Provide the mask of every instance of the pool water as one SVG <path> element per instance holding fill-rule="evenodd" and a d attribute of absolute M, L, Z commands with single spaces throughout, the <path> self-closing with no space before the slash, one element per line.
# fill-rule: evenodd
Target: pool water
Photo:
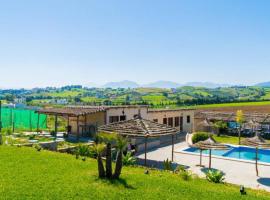
<path fill-rule="evenodd" d="M 256 149 L 255 148 L 245 147 L 236 147 L 228 146 L 228 150 L 212 150 L 212 155 L 220 156 L 225 157 L 253 161 L 255 160 L 256 153 Z M 260 149 L 258 153 L 258 158 L 259 162 L 263 162 L 270 163 L 270 150 L 264 150 Z M 186 149 L 183 151 L 187 152 L 196 153 L 200 153 L 200 150 L 196 148 L 191 147 L 191 148 Z M 204 150 L 203 153 L 204 155 L 208 155 L 209 153 L 209 151 L 208 150 Z"/>

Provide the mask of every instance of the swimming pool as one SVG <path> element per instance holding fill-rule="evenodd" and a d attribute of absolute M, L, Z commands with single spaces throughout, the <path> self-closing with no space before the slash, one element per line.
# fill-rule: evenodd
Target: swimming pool
<path fill-rule="evenodd" d="M 255 148 L 240 146 L 241 147 L 228 146 L 228 150 L 212 150 L 212 155 L 224 157 L 229 158 L 240 159 L 244 160 L 253 161 L 255 160 L 256 151 Z M 258 158 L 259 162 L 263 162 L 268 163 L 270 164 L 270 150 L 266 150 L 260 149 L 258 153 L 259 153 Z M 182 150 L 185 152 L 195 153 L 199 154 L 200 150 L 196 148 L 191 147 L 186 149 Z M 204 150 L 203 153 L 204 155 L 208 155 L 209 153 L 209 151 L 208 150 Z"/>

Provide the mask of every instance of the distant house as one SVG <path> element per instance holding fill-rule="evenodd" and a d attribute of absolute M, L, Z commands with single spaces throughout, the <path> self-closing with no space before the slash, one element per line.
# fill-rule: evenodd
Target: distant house
<path fill-rule="evenodd" d="M 26 102 L 26 98 L 22 97 L 18 98 L 15 98 L 14 100 L 14 104 L 25 104 Z"/>

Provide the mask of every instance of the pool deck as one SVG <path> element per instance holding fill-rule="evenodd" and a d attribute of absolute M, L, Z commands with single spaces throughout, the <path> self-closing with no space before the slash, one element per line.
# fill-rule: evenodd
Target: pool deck
<path fill-rule="evenodd" d="M 237 160 L 229 159 L 225 159 L 218 157 L 212 157 L 212 168 L 220 170 L 225 173 L 225 182 L 244 186 L 249 188 L 260 189 L 265 190 L 270 192 L 270 166 L 264 165 L 259 165 L 259 177 L 256 176 L 255 167 L 255 162 L 242 162 Z M 174 160 L 176 164 L 184 165 L 185 166 L 194 173 L 201 177 L 205 177 L 205 172 L 207 168 L 209 161 L 208 156 L 203 156 L 203 165 L 207 166 L 204 168 L 198 167 L 195 165 L 199 164 L 199 154 L 185 153 L 181 152 L 181 150 L 188 147 L 184 141 L 175 145 Z M 148 166 L 154 165 L 157 163 L 162 164 L 163 161 L 167 159 L 171 160 L 171 146 L 167 146 L 152 150 L 148 152 Z M 139 159 L 144 159 L 144 154 L 138 156 Z"/>

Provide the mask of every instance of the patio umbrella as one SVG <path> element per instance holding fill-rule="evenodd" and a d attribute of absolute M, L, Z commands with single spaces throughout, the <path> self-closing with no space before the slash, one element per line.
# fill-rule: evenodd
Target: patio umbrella
<path fill-rule="evenodd" d="M 199 123 L 198 124 L 197 126 L 199 127 L 203 127 L 203 131 L 211 132 L 213 127 L 213 125 L 207 118 L 205 119 Z"/>
<path fill-rule="evenodd" d="M 194 145 L 194 146 L 202 151 L 203 150 L 209 150 L 209 169 L 211 169 L 212 165 L 212 150 L 224 150 L 228 149 L 228 146 L 224 145 L 225 144 L 218 143 L 211 137 L 210 136 L 207 140 L 199 142 L 195 144 Z M 200 164 L 201 166 L 202 154 L 202 153 L 200 153 Z"/>
<path fill-rule="evenodd" d="M 258 133 L 257 133 L 255 137 L 251 138 L 247 138 L 243 143 L 243 144 L 251 147 L 255 147 L 256 151 L 255 150 L 256 154 L 255 159 L 256 173 L 257 177 L 259 175 L 258 168 L 258 154 L 259 148 L 262 149 L 269 149 L 270 147 L 270 143 L 268 143 L 261 137 L 260 137 Z"/>

